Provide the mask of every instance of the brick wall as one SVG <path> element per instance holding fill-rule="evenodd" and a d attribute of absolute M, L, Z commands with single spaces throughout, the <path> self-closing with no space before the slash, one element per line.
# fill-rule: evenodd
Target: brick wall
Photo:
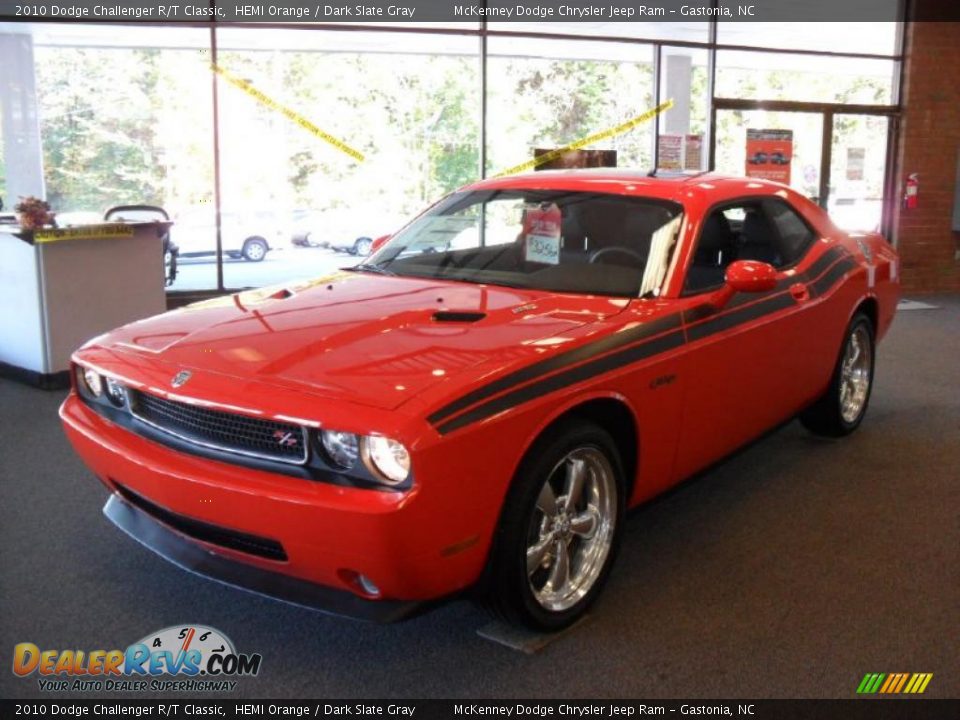
<path fill-rule="evenodd" d="M 905 177 L 911 173 L 919 173 L 918 208 L 911 210 L 898 209 L 895 219 L 896 237 L 902 261 L 902 280 L 904 293 L 960 291 L 960 260 L 955 256 L 960 244 L 960 234 L 952 231 L 952 214 L 960 138 L 960 23 L 942 22 L 914 22 L 907 26 L 905 79 L 903 101 L 904 110 L 898 152 L 898 192 L 902 194 Z"/>

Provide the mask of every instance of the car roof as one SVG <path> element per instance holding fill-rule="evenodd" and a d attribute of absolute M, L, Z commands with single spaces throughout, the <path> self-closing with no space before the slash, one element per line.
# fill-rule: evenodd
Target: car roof
<path fill-rule="evenodd" d="M 637 169 L 596 168 L 590 169 L 539 171 L 480 180 L 464 189 L 471 190 L 512 189 L 559 189 L 602 192 L 680 201 L 685 197 L 703 196 L 709 205 L 712 201 L 734 196 L 780 194 L 786 191 L 792 195 L 793 191 L 781 184 L 756 178 L 736 177 L 712 172 L 694 173 L 658 173 L 653 175 L 648 171 Z"/>

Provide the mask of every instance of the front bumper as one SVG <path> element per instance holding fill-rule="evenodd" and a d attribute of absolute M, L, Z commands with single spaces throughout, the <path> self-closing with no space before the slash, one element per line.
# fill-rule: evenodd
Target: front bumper
<path fill-rule="evenodd" d="M 186 569 L 267 595 L 340 614 L 386 620 L 402 618 L 414 610 L 413 604 L 449 596 L 471 585 L 480 574 L 496 510 L 480 514 L 446 483 L 420 484 L 408 492 L 374 491 L 291 477 L 183 453 L 124 429 L 89 408 L 72 393 L 59 410 L 66 433 L 76 452 L 108 488 L 121 496 L 108 502 L 107 515 L 125 531 L 161 555 Z M 171 516 L 213 528 L 214 535 L 184 533 Z M 357 585 L 357 573 L 369 578 L 381 591 L 375 598 Z M 131 498 L 141 498 L 160 512 L 146 512 L 130 503 Z M 353 594 L 357 602 L 338 599 L 341 593 Z M 240 542 L 223 542 L 217 531 Z M 364 603 L 384 607 L 364 610 Z"/>
<path fill-rule="evenodd" d="M 352 593 L 319 585 L 231 560 L 209 551 L 170 528 L 144 510 L 138 508 L 114 492 L 103 507 L 103 514 L 120 529 L 144 546 L 182 569 L 233 587 L 300 606 L 340 616 L 378 622 L 393 622 L 405 619 L 426 608 L 427 603 L 412 601 L 376 601 L 366 600 Z"/>

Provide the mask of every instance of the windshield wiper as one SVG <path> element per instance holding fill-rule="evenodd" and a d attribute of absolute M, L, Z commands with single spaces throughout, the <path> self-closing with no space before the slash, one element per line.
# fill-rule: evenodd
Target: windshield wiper
<path fill-rule="evenodd" d="M 382 275 L 395 276 L 396 273 L 380 266 L 371 264 L 362 263 L 348 269 L 361 272 L 369 272 Z"/>

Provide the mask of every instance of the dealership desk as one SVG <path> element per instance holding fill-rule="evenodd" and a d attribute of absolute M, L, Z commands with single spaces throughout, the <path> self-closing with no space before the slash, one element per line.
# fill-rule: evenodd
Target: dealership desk
<path fill-rule="evenodd" d="M 69 382 L 69 359 L 73 351 L 89 339 L 113 328 L 166 310 L 162 237 L 169 223 L 159 222 L 107 223 L 61 229 L 22 230 L 15 226 L 0 226 L 0 373 L 45 388 L 64 387 Z"/>

